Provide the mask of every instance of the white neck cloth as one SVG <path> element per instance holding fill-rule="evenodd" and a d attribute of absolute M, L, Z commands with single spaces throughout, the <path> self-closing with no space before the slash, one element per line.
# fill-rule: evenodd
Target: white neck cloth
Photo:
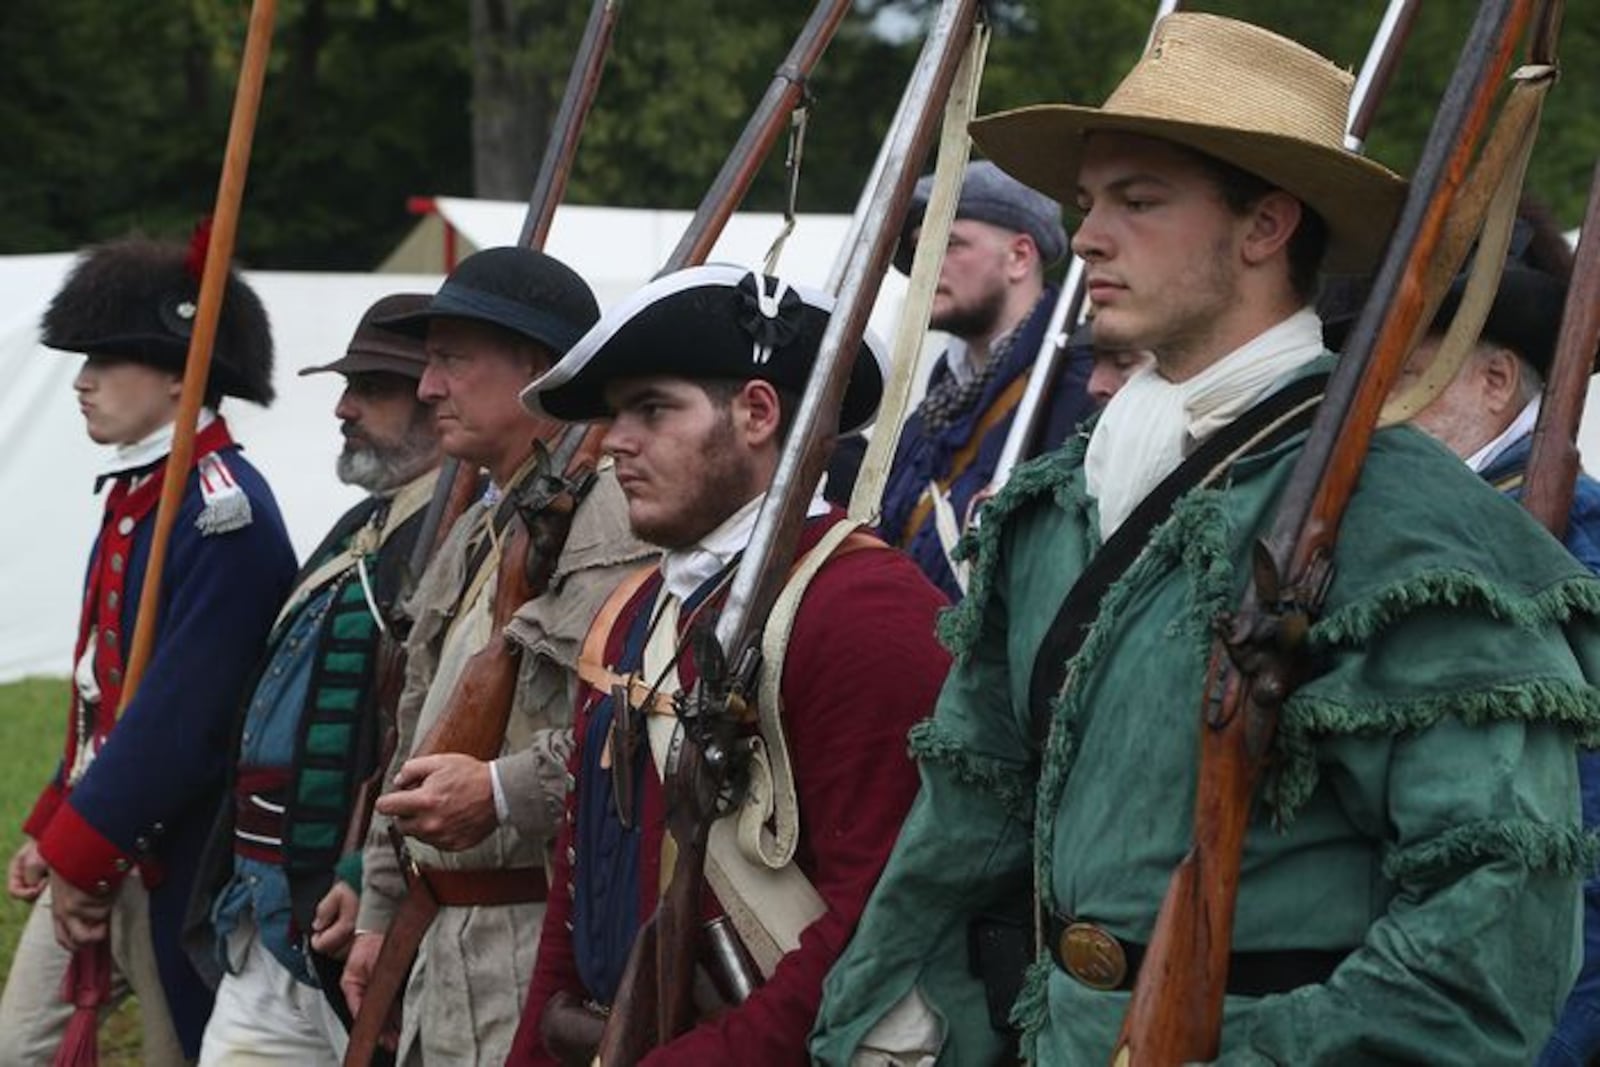
<path fill-rule="evenodd" d="M 1303 308 L 1185 382 L 1168 382 L 1153 364 L 1137 372 L 1109 402 L 1093 432 L 1085 456 L 1086 490 L 1098 501 L 1101 539 L 1108 539 L 1146 495 L 1180 464 L 1190 450 L 1250 407 L 1272 387 L 1324 352 L 1319 317 L 1309 308 Z"/>

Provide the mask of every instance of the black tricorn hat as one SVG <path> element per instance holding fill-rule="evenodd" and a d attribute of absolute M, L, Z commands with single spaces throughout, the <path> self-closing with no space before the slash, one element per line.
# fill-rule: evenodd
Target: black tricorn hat
<path fill-rule="evenodd" d="M 426 306 L 412 312 L 375 320 L 377 325 L 422 339 L 433 319 L 444 317 L 472 320 L 498 326 L 548 347 L 559 358 L 599 319 L 599 307 L 591 288 L 576 272 L 552 256 L 524 247 L 500 247 L 480 251 L 459 262 Z"/>
<path fill-rule="evenodd" d="M 525 406 L 566 421 L 603 419 L 611 413 L 604 399 L 604 386 L 617 378 L 660 375 L 697 380 L 764 380 L 795 395 L 804 392 L 835 302 L 831 296 L 736 266 L 721 264 L 691 268 L 658 278 L 609 311 L 553 368 L 521 393 Z M 857 349 L 840 414 L 840 433 L 861 429 L 873 419 L 883 392 L 885 348 L 869 329 Z"/>
<path fill-rule="evenodd" d="M 44 313 L 42 344 L 61 351 L 126 358 L 182 373 L 197 312 L 200 270 L 191 268 L 188 245 L 133 236 L 88 248 Z M 266 406 L 275 396 L 272 384 L 273 345 L 266 310 L 256 293 L 235 271 L 229 271 L 212 357 L 208 395 L 231 395 Z"/>
<path fill-rule="evenodd" d="M 426 351 L 420 340 L 410 334 L 380 327 L 377 322 L 415 312 L 429 304 L 431 298 L 425 294 L 400 293 L 383 296 L 365 312 L 343 356 L 331 363 L 303 368 L 298 374 L 302 376 L 327 372 L 346 374 L 385 372 L 420 380 L 427 363 Z"/>
<path fill-rule="evenodd" d="M 1511 262 L 1506 266 L 1481 333 L 1482 339 L 1511 350 L 1544 375 L 1548 375 L 1553 360 L 1566 298 L 1566 285 L 1550 274 Z M 1458 277 L 1449 290 L 1433 323 L 1433 330 L 1444 330 L 1459 307 L 1466 287 L 1466 279 Z M 1590 359 L 1591 374 L 1596 360 Z"/>

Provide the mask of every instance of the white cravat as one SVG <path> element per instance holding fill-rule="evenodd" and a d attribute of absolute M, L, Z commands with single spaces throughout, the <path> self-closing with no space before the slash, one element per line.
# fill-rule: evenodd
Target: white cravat
<path fill-rule="evenodd" d="M 1246 410 L 1275 385 L 1324 352 L 1320 320 L 1310 308 L 1303 308 L 1185 382 L 1168 382 L 1153 364 L 1136 373 L 1110 401 L 1096 426 L 1084 457 L 1087 492 L 1098 501 L 1101 539 L 1109 538 L 1145 496 L 1180 464 L 1187 452 Z"/>
<path fill-rule="evenodd" d="M 1536 396 L 1522 410 L 1505 431 L 1466 459 L 1466 463 L 1474 473 L 1481 473 L 1513 445 L 1529 434 L 1535 429 L 1542 402 L 1541 398 Z"/>

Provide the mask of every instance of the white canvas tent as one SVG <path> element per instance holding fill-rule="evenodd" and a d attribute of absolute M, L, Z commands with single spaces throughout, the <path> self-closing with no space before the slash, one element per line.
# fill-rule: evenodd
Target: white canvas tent
<path fill-rule="evenodd" d="M 86 439 L 71 387 L 80 360 L 39 346 L 36 332 L 42 312 L 74 260 L 71 254 L 0 257 L 0 380 L 8 383 L 0 398 L 0 497 L 9 503 L 0 527 L 0 682 L 37 674 L 67 674 L 76 623 L 78 589 L 102 503 L 90 490 L 109 453 Z M 442 277 L 417 261 L 420 273 L 357 274 L 246 272 L 268 308 L 277 348 L 277 402 L 267 411 L 232 399 L 223 408 L 237 438 L 274 487 L 297 551 L 303 557 L 360 493 L 337 482 L 332 469 L 340 438 L 331 412 L 343 383 L 339 375 L 296 376 L 300 368 L 327 362 L 341 353 L 360 316 L 377 297 L 397 291 L 435 291 Z M 648 281 L 661 266 L 688 220 L 688 212 L 565 207 L 558 213 L 547 248 L 590 280 L 603 306 L 614 302 Z M 847 221 L 841 216 L 803 217 L 782 258 L 781 269 L 796 281 L 824 285 Z M 441 200 L 465 236 L 461 251 L 515 242 L 522 220 L 522 204 Z M 780 216 L 734 216 L 714 254 L 720 260 L 758 265 L 781 222 Z M 891 271 L 871 322 L 888 337 L 904 291 L 904 279 Z"/>

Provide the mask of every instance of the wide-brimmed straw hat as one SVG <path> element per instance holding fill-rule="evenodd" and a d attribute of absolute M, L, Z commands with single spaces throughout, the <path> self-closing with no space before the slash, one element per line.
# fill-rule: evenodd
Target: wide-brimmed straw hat
<path fill-rule="evenodd" d="M 1381 256 L 1404 196 L 1405 181 L 1384 167 L 1343 147 L 1353 77 L 1311 50 L 1260 27 L 1218 16 L 1181 12 L 1167 16 L 1158 25 L 1145 54 L 1100 108 L 1060 104 L 1030 106 L 976 119 L 971 125 L 972 138 L 993 161 L 1017 178 L 1068 205 L 1076 201 L 1076 183 L 1088 134 L 1101 131 L 1123 132 L 1167 140 L 1230 163 L 1287 191 L 1315 210 L 1327 224 L 1331 235 L 1324 268 L 1333 272 L 1369 272 Z"/>

